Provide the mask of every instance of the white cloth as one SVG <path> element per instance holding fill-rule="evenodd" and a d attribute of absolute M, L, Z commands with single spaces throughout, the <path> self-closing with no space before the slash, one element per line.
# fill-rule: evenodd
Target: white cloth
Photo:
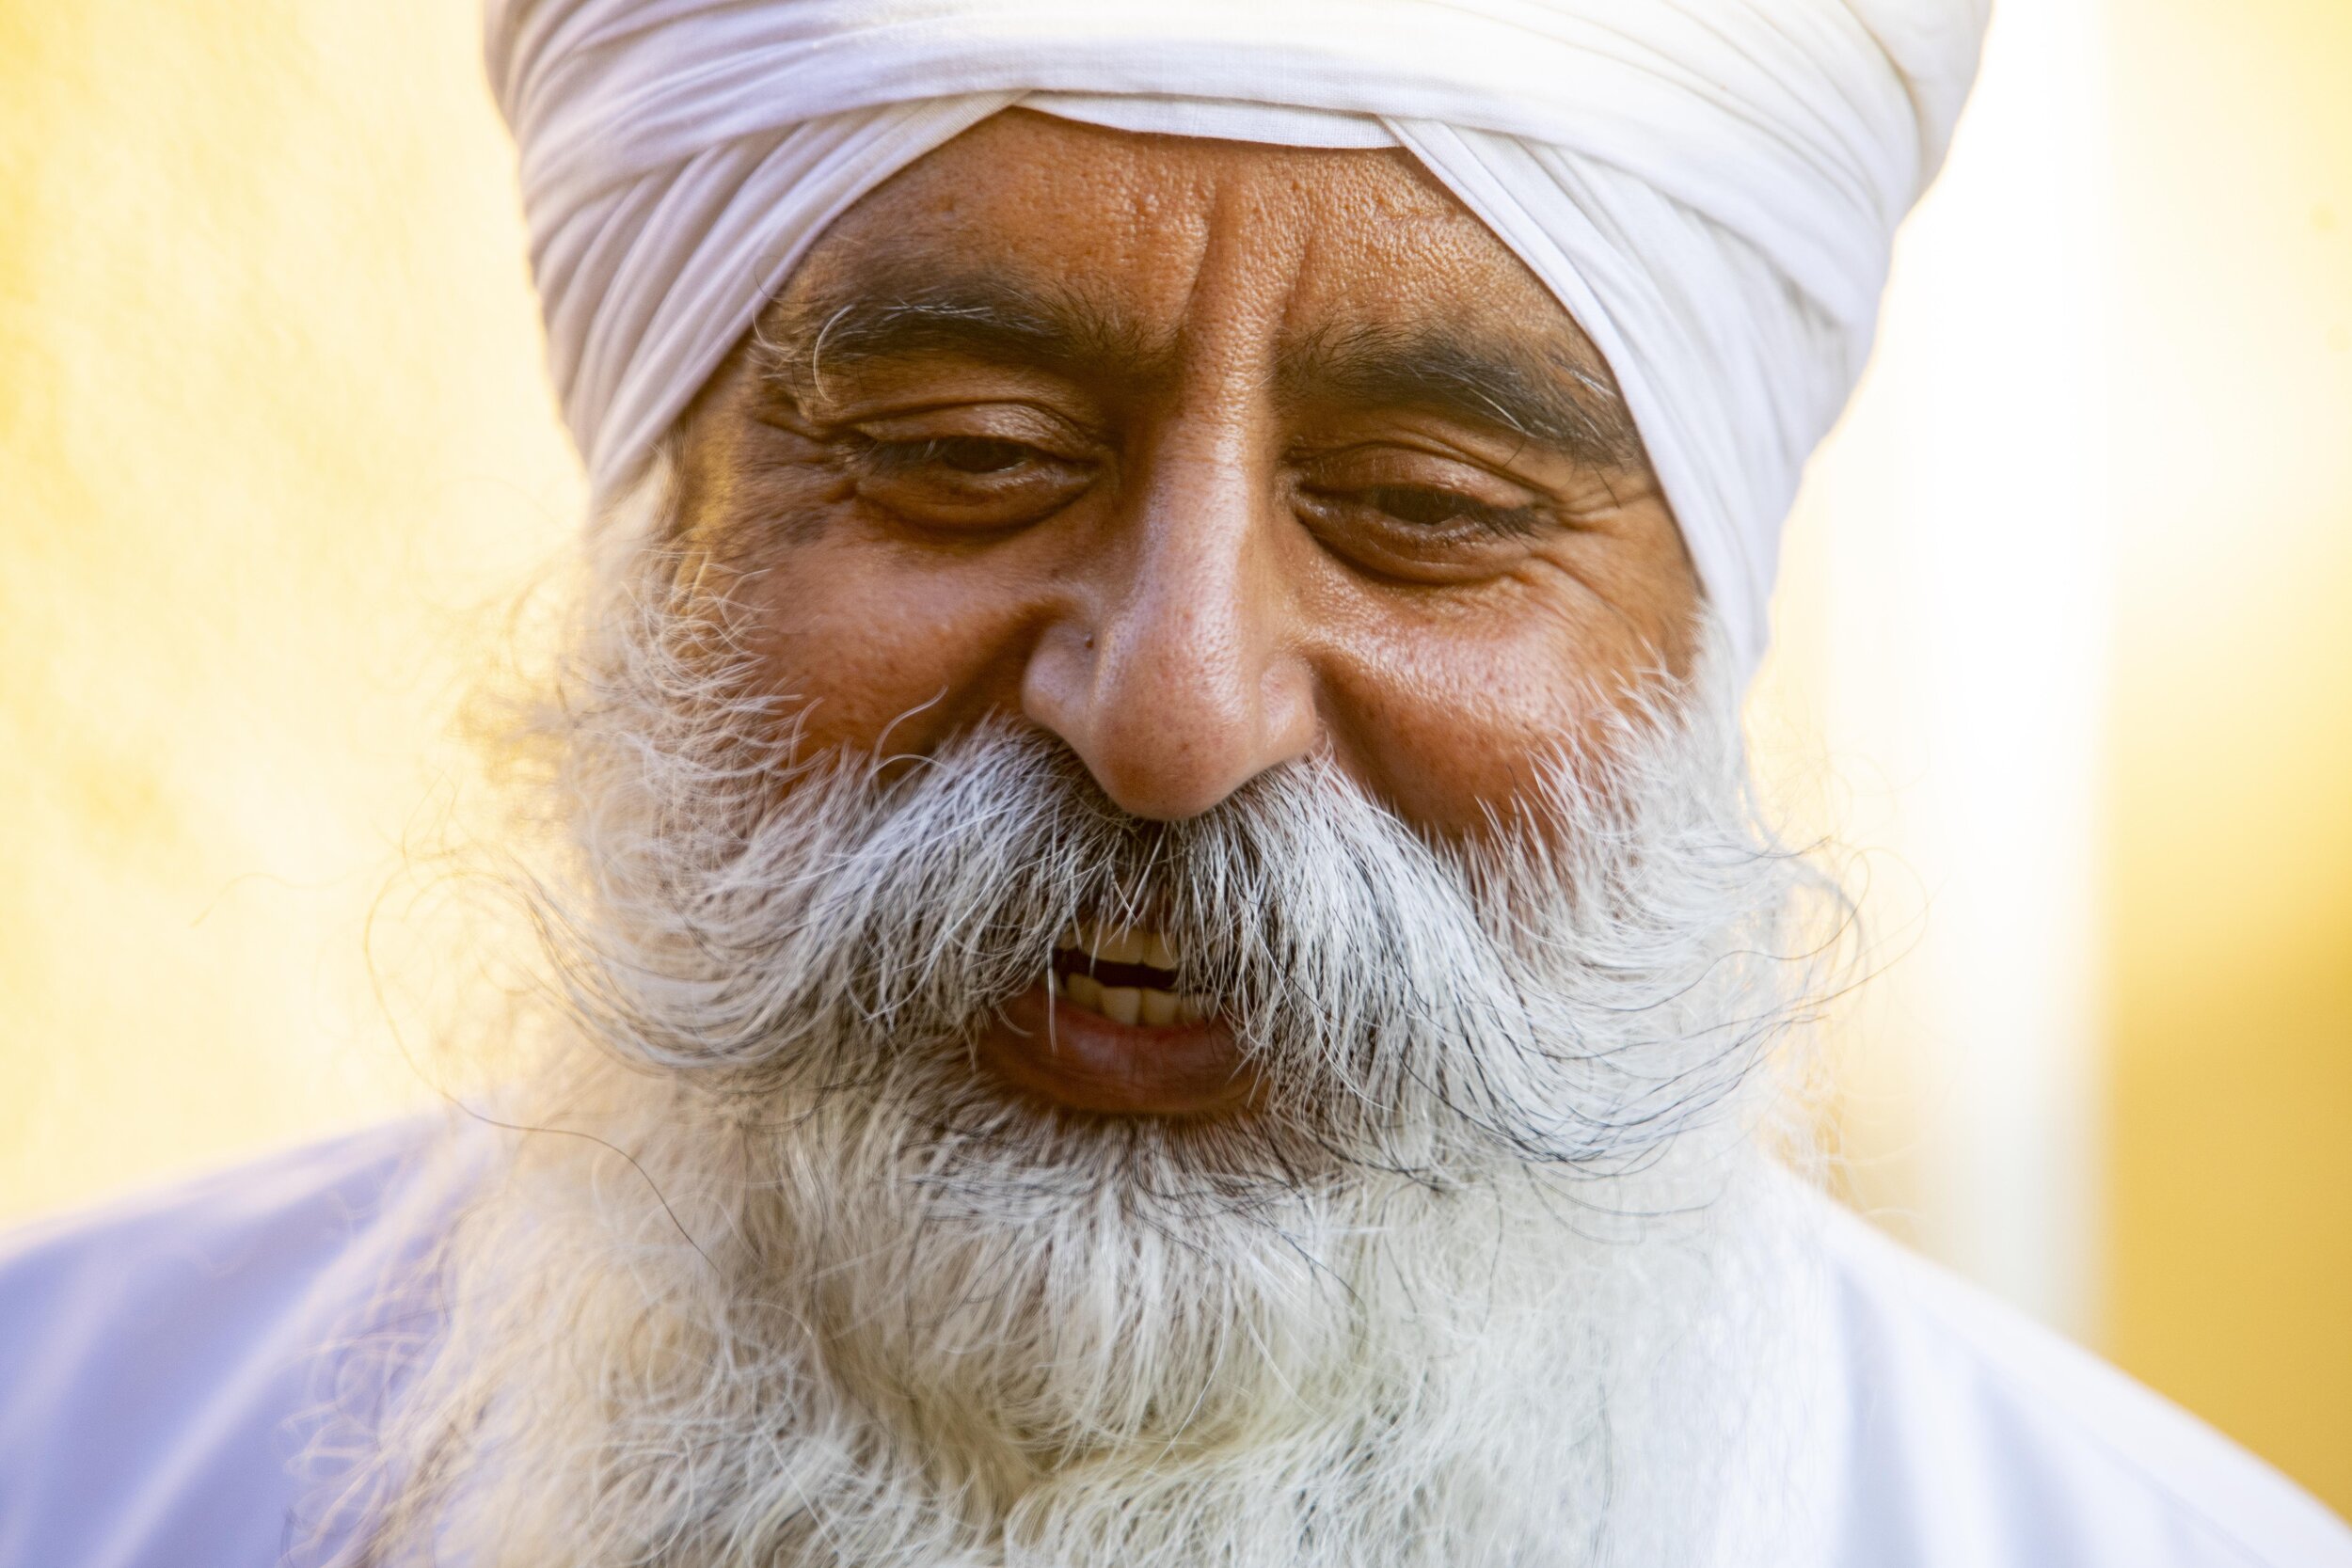
<path fill-rule="evenodd" d="M 431 1332 L 430 1307 L 380 1289 L 388 1268 L 422 1253 L 482 1167 L 483 1146 L 406 1122 L 0 1238 L 0 1568 L 261 1568 L 325 1560 L 297 1546 L 309 1523 L 303 1487 L 323 1474 L 295 1461 L 322 1400 L 365 1410 L 376 1398 L 358 1369 L 338 1361 L 337 1332 L 358 1321 Z M 1841 1215 L 1825 1223 L 1828 1332 L 1840 1349 L 1824 1401 L 1835 1436 L 1817 1465 L 1835 1547 L 1820 1561 L 1752 1568 L 2352 1568 L 2352 1532 L 2274 1472 L 2113 1370 Z"/>
<path fill-rule="evenodd" d="M 1127 127 L 1310 145 L 1403 145 L 1531 265 L 1595 340 L 1619 379 L 1704 583 L 1734 645 L 1751 667 L 1762 650 L 1779 533 L 1804 463 L 1844 406 L 1867 355 L 1895 228 L 1935 171 L 1975 69 L 1988 0 L 489 0 L 487 40 L 492 85 L 515 132 L 551 364 L 564 412 L 600 495 L 624 485 L 825 226 L 890 174 L 991 114 L 1017 103 Z"/>

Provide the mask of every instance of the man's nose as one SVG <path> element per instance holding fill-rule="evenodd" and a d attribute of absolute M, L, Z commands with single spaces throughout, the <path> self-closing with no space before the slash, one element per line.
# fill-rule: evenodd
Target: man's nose
<path fill-rule="evenodd" d="M 1076 574 L 1070 609 L 1043 629 L 1024 676 L 1023 700 L 1027 715 L 1069 743 L 1113 801 L 1140 817 L 1175 820 L 1203 813 L 1259 773 L 1310 752 L 1318 733 L 1312 675 L 1295 646 L 1295 617 L 1269 541 L 1264 495 L 1242 462 L 1210 459 L 1169 465 Z"/>

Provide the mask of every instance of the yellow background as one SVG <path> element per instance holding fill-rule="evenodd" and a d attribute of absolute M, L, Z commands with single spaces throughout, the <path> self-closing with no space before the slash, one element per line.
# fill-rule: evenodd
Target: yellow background
<path fill-rule="evenodd" d="M 2105 1344 L 2123 1365 L 2278 1461 L 2343 1511 L 2352 1512 L 2352 7 L 2340 0 L 2119 0 L 2111 8 L 2117 149 L 2113 220 L 2133 261 L 2115 277 L 2116 643 L 2106 799 L 2111 1230 Z"/>
<path fill-rule="evenodd" d="M 389 1019 L 432 1016 L 436 972 L 465 965 L 409 865 L 469 789 L 472 764 L 450 720 L 468 683 L 501 645 L 513 595 L 564 547 L 580 490 L 542 380 L 506 147 L 479 80 L 468 0 L 371 5 L 314 0 L 0 0 L 0 1217 L 49 1209 L 377 1115 L 425 1095 Z M 2090 1083 L 2090 1338 L 2344 1509 L 2352 1507 L 2352 7 L 2336 0 L 2090 0 L 2099 83 L 2062 132 L 2093 179 L 2072 222 L 2096 260 L 2082 336 L 2099 415 L 2073 459 L 2104 512 L 2095 559 L 2099 662 Z M 1761 725 L 1804 729 L 1825 657 L 1800 634 L 1767 685 Z M 1801 516 L 1782 620 L 1856 590 Z M 2023 212 L 1967 239 L 2030 277 L 2047 220 Z M 1931 339 L 1890 331 L 1873 398 L 1939 373 Z"/>

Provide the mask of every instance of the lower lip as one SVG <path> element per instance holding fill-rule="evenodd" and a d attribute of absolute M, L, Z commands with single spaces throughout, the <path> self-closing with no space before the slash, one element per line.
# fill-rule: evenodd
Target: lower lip
<path fill-rule="evenodd" d="M 978 1043 L 983 1062 L 1018 1088 L 1063 1109 L 1119 1116 L 1210 1117 L 1244 1109 L 1253 1098 L 1256 1085 L 1230 1028 L 1220 1019 L 1159 1026 L 1124 1024 L 1049 993 L 1041 982 L 1008 1004 Z"/>

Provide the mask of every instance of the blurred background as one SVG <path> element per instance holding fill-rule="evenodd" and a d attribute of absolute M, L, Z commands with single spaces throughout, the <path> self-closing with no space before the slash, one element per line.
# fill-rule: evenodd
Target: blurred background
<path fill-rule="evenodd" d="M 1883 974 L 1838 1023 L 1837 1144 L 1851 1197 L 1882 1223 L 2074 1335 L 2352 1511 L 2352 4 L 2322 0 L 2001 0 L 1983 80 L 1944 179 L 1903 238 L 1877 360 L 1793 519 L 1775 651 L 1751 711 L 1758 760 L 1796 832 L 1826 838 L 1862 888 Z M 564 557 L 581 491 L 544 383 L 506 145 L 479 76 L 473 0 L 0 1 L 0 1222 L 384 1117 L 431 1094 L 406 1057 L 440 980 L 474 960 L 413 869 L 481 791 L 453 716 L 513 636 L 516 596 Z"/>

